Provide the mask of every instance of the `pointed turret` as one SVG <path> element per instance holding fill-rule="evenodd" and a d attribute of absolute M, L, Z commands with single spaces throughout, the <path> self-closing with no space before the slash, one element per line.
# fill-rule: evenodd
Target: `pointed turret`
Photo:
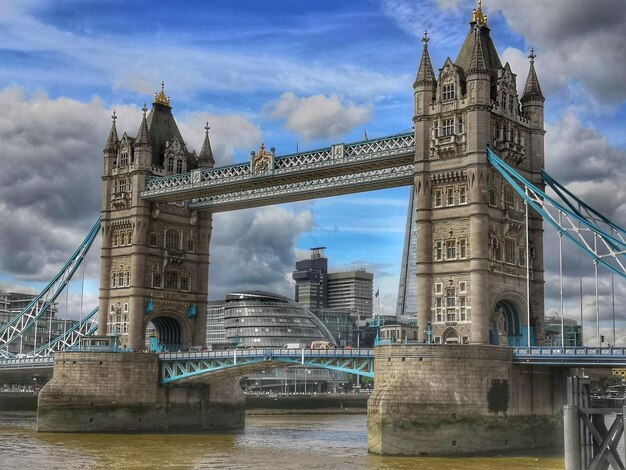
<path fill-rule="evenodd" d="M 491 75 L 497 75 L 497 71 L 502 65 L 494 44 L 490 36 L 490 30 L 487 25 L 487 17 L 482 10 L 482 1 L 479 1 L 478 8 L 473 10 L 472 15 L 471 28 L 455 61 L 456 65 L 462 67 L 467 74 L 472 67 L 478 67 L 485 68 Z"/>
<path fill-rule="evenodd" d="M 104 151 L 107 152 L 112 151 L 116 151 L 119 145 L 119 141 L 117 132 L 116 127 L 116 123 L 117 117 L 114 109 L 112 117 L 111 115 L 112 120 L 112 124 L 108 139 L 105 146 Z"/>
<path fill-rule="evenodd" d="M 150 137 L 147 121 L 146 115 L 148 110 L 145 102 L 142 109 L 143 114 L 142 121 L 135 142 L 135 148 L 143 147 L 147 147 L 151 146 Z"/>
<path fill-rule="evenodd" d="M 546 101 L 542 93 L 536 73 L 534 65 L 534 60 L 536 56 L 532 47 L 529 56 L 530 62 L 530 66 L 528 75 L 521 100 L 523 104 L 532 100 L 542 101 L 540 102 Z"/>
<path fill-rule="evenodd" d="M 210 127 L 207 121 L 205 128 L 205 137 L 200 153 L 198 157 L 197 162 L 199 168 L 212 168 L 215 166 L 215 162 L 212 151 L 209 135 Z"/>
<path fill-rule="evenodd" d="M 147 121 L 147 112 L 148 110 L 145 102 L 142 108 L 143 115 L 142 120 L 137 136 L 134 142 L 134 156 L 140 168 L 149 169 L 152 167 L 152 145 L 149 127 Z"/>
<path fill-rule="evenodd" d="M 423 52 L 414 85 L 414 89 L 421 86 L 429 87 L 434 89 L 436 84 L 436 78 L 434 74 L 433 68 L 428 51 L 428 45 L 429 39 L 426 31 L 424 31 L 422 42 L 423 44 Z"/>
<path fill-rule="evenodd" d="M 474 26 L 473 31 L 474 36 L 472 53 L 470 62 L 467 68 L 465 69 L 466 75 L 477 73 L 488 73 L 489 69 L 487 65 L 487 61 L 485 51 L 483 46 L 483 42 L 480 37 L 481 33 L 479 26 Z"/>

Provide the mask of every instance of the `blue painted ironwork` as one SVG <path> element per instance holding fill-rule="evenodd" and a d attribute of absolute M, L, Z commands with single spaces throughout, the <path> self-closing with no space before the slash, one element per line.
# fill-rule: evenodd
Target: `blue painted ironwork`
<path fill-rule="evenodd" d="M 17 340 L 27 331 L 32 327 L 39 318 L 47 312 L 50 306 L 67 286 L 76 271 L 81 264 L 98 233 L 100 228 L 100 219 L 98 219 L 91 229 L 86 237 L 67 262 L 59 272 L 40 294 L 33 299 L 24 309 L 0 329 L 0 357 L 6 357 L 9 355 L 8 350 L 8 345 Z"/>
<path fill-rule="evenodd" d="M 560 202 L 535 186 L 497 156 L 492 150 L 488 148 L 488 158 L 490 162 L 511 185 L 524 201 L 528 204 L 546 221 L 550 224 L 561 234 L 577 245 L 582 251 L 592 258 L 594 263 L 602 265 L 614 273 L 626 279 L 626 242 L 598 225 L 596 220 L 585 217 L 578 210 L 574 210 L 570 202 Z M 620 226 L 611 223 L 615 228 Z M 602 215 L 602 219 L 607 220 Z"/>
<path fill-rule="evenodd" d="M 10 370 L 31 369 L 51 369 L 54 364 L 54 356 L 49 356 L 47 357 L 38 357 L 16 358 L 4 358 L 0 359 L 0 370 L 6 371 Z"/>
<path fill-rule="evenodd" d="M 62 334 L 48 343 L 36 349 L 31 355 L 35 357 L 45 357 L 52 355 L 56 352 L 69 349 L 78 344 L 83 336 L 89 336 L 97 330 L 97 325 L 92 320 L 99 311 L 99 307 L 95 307 L 86 317 L 84 317 L 80 322 L 76 323 L 70 328 Z"/>
<path fill-rule="evenodd" d="M 597 366 L 618 366 L 622 367 L 626 366 L 626 348 L 622 347 L 569 347 L 521 347 L 513 348 L 513 362 L 526 364 L 576 367 Z"/>
<path fill-rule="evenodd" d="M 299 365 L 309 367 L 320 367 L 372 378 L 374 374 L 373 362 L 374 358 L 374 349 L 335 349 L 323 350 L 301 349 L 235 349 L 226 351 L 206 352 L 164 353 L 159 355 L 162 365 L 162 375 L 161 382 L 165 384 L 175 382 L 197 380 L 201 381 L 221 372 L 231 373 L 235 372 L 240 374 L 250 371 L 261 370 L 288 365 Z"/>

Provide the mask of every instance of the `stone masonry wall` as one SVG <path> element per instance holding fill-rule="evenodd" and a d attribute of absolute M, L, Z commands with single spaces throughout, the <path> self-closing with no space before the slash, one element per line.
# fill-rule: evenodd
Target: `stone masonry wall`
<path fill-rule="evenodd" d="M 425 345 L 414 346 L 394 345 L 376 348 L 375 390 L 368 403 L 368 449 L 373 453 L 389 455 L 469 455 L 500 451 L 556 446 L 562 439 L 562 428 L 558 415 L 560 408 L 552 374 L 549 369 L 535 370 L 529 367 L 519 369 L 511 363 L 511 349 L 502 347 L 479 345 Z"/>
<path fill-rule="evenodd" d="M 245 423 L 245 400 L 236 380 L 232 379 L 210 384 L 192 384 L 181 386 L 162 386 L 159 382 L 159 357 L 153 354 L 131 353 L 98 353 L 76 352 L 72 353 L 60 353 L 56 355 L 53 379 L 39 392 L 37 430 L 49 432 L 144 432 L 167 431 L 198 431 L 208 429 L 241 429 Z"/>

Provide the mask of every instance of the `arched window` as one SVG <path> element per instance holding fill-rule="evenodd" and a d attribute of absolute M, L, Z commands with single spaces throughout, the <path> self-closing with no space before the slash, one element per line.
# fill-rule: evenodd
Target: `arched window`
<path fill-rule="evenodd" d="M 174 169 L 174 160 L 173 158 L 169 158 L 168 161 L 168 172 L 173 173 Z"/>
<path fill-rule="evenodd" d="M 171 249 L 178 250 L 179 248 L 179 234 L 175 229 L 171 229 L 166 232 L 166 247 L 167 249 Z"/>
<path fill-rule="evenodd" d="M 181 174 L 183 171 L 183 164 L 181 159 L 177 160 L 176 172 L 177 174 Z"/>

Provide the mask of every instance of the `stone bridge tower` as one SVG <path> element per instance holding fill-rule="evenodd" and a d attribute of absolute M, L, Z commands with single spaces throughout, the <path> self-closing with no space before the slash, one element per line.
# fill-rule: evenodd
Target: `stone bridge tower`
<path fill-rule="evenodd" d="M 531 181 L 541 187 L 540 173 L 544 160 L 544 100 L 534 68 L 534 52 L 530 56 L 530 69 L 521 100 L 517 91 L 516 78 L 508 63 L 502 64 L 491 38 L 486 16 L 480 6 L 474 11 L 466 39 L 455 61 L 448 58 L 435 76 L 429 55 L 427 33 L 423 39 L 424 48 L 414 87 L 414 117 L 416 149 L 415 170 L 416 209 L 413 215 L 417 231 L 417 315 L 420 339 L 433 342 L 523 345 L 527 343 L 526 247 L 524 203 L 486 159 L 488 146 Z M 530 278 L 530 334 L 533 344 L 543 340 L 543 231 L 541 218 L 531 211 L 529 228 Z"/>
<path fill-rule="evenodd" d="M 140 197 L 148 177 L 185 173 L 198 167 L 212 167 L 214 163 L 207 126 L 205 140 L 199 156 L 188 151 L 173 116 L 169 98 L 165 95 L 162 84 L 161 92 L 157 94 L 149 113 L 145 106 L 137 135 L 133 138 L 125 133 L 118 139 L 114 113 L 112 127 L 104 151 L 104 170 L 102 192 L 102 240 L 99 309 L 99 334 L 119 334 L 122 347 L 137 351 L 145 348 L 146 328 L 150 322 L 154 325 L 159 342 L 167 348 L 175 350 L 205 343 L 206 310 L 208 279 L 209 245 L 212 224 L 211 213 L 190 211 L 186 202 L 156 204 L 143 201 Z"/>

